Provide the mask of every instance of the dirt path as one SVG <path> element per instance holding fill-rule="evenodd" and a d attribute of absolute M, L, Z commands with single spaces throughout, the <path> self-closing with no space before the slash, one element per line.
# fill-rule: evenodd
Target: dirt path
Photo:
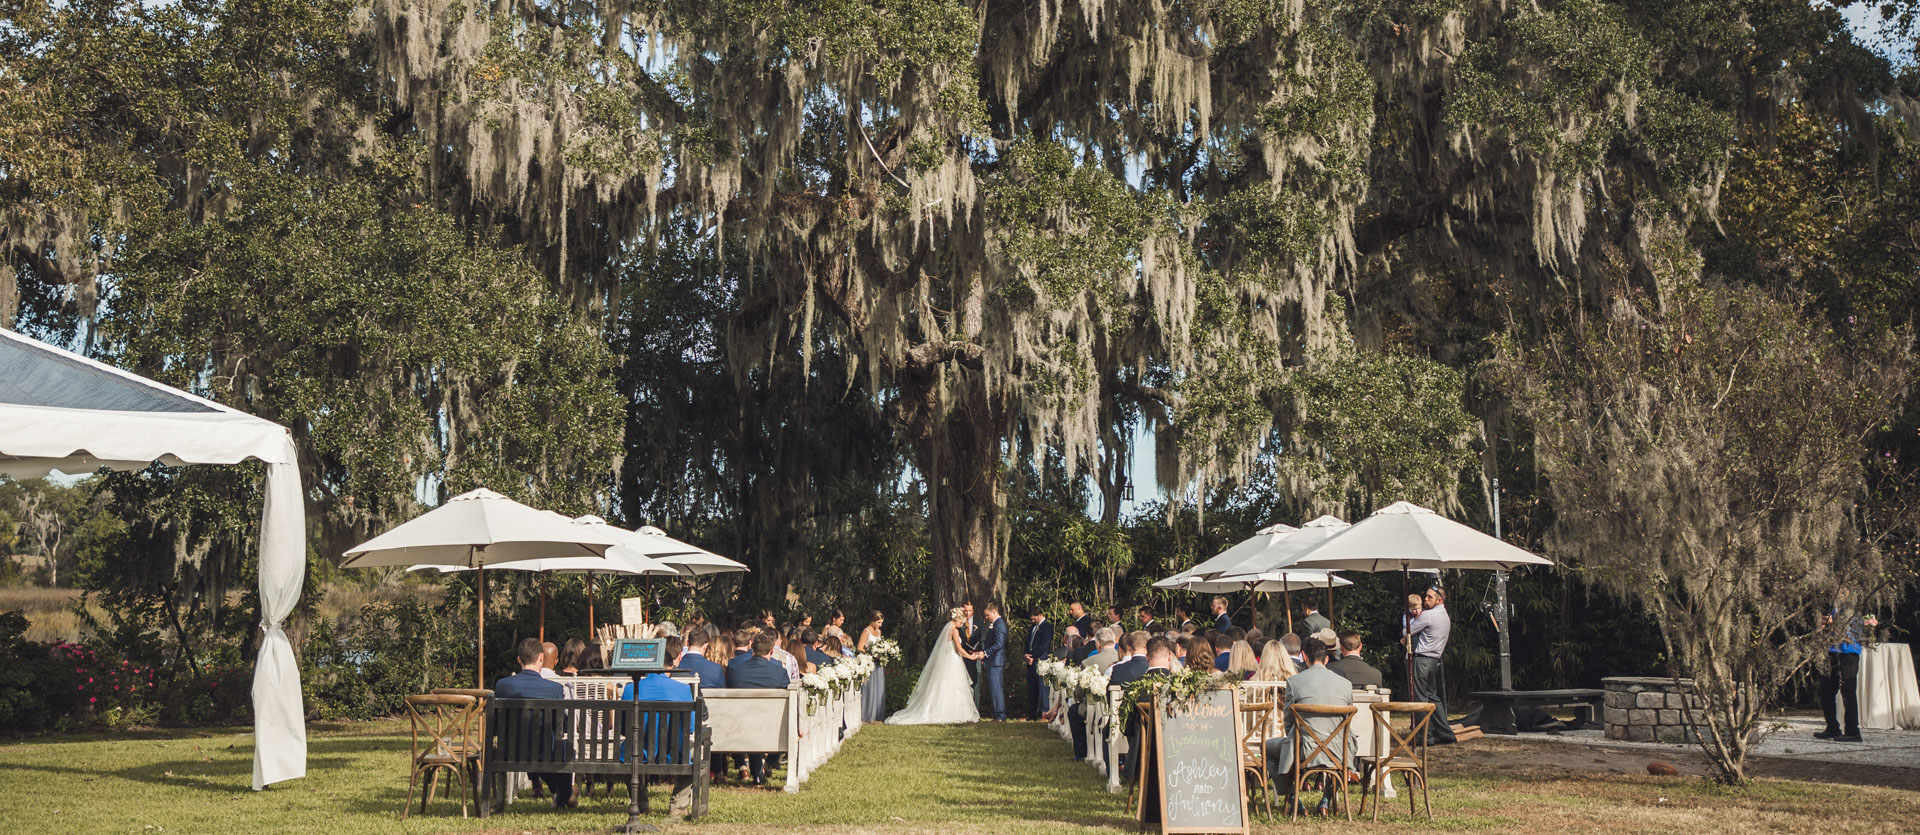
<path fill-rule="evenodd" d="M 1595 744 L 1578 744 L 1521 738 L 1487 737 L 1464 744 L 1433 749 L 1435 768 L 1452 772 L 1478 772 L 1499 776 L 1531 779 L 1593 775 L 1647 775 L 1646 765 L 1657 760 L 1674 764 L 1683 775 L 1699 777 L 1708 774 L 1707 764 L 1700 754 L 1676 754 Z M 1758 756 L 1750 758 L 1752 775 L 1759 777 L 1853 785 L 1866 785 L 1920 791 L 1920 769 L 1893 766 L 1834 763 Z"/>

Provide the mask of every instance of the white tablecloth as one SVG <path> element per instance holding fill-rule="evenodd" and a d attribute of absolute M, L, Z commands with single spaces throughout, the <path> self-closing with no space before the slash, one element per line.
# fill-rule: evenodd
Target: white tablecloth
<path fill-rule="evenodd" d="M 1920 686 L 1916 682 L 1915 668 L 1909 645 L 1902 643 L 1883 643 L 1863 649 L 1858 679 L 1861 728 L 1882 730 L 1920 728 Z"/>

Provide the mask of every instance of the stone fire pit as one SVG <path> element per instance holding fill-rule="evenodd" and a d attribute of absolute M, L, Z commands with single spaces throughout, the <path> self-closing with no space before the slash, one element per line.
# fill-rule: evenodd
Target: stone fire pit
<path fill-rule="evenodd" d="M 1616 740 L 1684 743 L 1697 741 L 1689 725 L 1689 713 L 1700 709 L 1699 697 L 1692 692 L 1692 680 L 1661 677 L 1613 677 L 1603 679 L 1605 694 L 1603 720 L 1606 738 Z"/>

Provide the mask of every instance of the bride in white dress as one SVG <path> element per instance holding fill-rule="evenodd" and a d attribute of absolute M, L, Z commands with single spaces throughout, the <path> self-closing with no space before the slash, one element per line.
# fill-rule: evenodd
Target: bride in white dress
<path fill-rule="evenodd" d="M 978 722 L 979 714 L 963 658 L 984 657 L 978 653 L 968 653 L 962 648 L 957 626 L 965 619 L 964 610 L 955 608 L 950 611 L 950 622 L 944 627 L 929 656 L 907 706 L 887 719 L 885 723 L 896 725 L 954 724 Z"/>

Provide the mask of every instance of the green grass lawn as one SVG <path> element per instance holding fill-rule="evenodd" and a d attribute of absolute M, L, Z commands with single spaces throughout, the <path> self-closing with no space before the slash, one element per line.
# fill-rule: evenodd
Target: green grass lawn
<path fill-rule="evenodd" d="M 583 800 L 580 809 L 558 812 L 525 798 L 508 815 L 462 820 L 455 804 L 438 800 L 426 815 L 398 816 L 406 788 L 407 726 L 392 721 L 349 725 L 317 725 L 311 729 L 309 776 L 259 793 L 248 791 L 252 739 L 245 729 L 213 729 L 44 738 L 0 745 L 0 771 L 10 789 L 0 806 L 0 831 L 12 833 L 220 833 L 593 832 L 624 820 L 625 797 Z M 1068 761 L 1068 744 L 1039 725 L 1014 723 L 960 728 L 871 726 L 861 731 L 795 795 L 728 784 L 714 789 L 709 818 L 665 827 L 680 832 L 1134 832 L 1121 796 L 1108 794 L 1094 769 Z M 1498 832 L 1879 832 L 1908 830 L 1920 814 L 1920 791 L 1765 780 L 1742 792 L 1715 788 L 1695 779 L 1593 774 L 1506 765 L 1515 742 L 1485 742 L 1450 750 L 1436 763 L 1435 822 L 1411 821 L 1402 813 L 1384 816 L 1378 829 Z M 1262 832 L 1345 828 L 1338 822 L 1281 823 L 1256 826 Z M 666 792 L 655 790 L 652 808 L 665 812 Z"/>

